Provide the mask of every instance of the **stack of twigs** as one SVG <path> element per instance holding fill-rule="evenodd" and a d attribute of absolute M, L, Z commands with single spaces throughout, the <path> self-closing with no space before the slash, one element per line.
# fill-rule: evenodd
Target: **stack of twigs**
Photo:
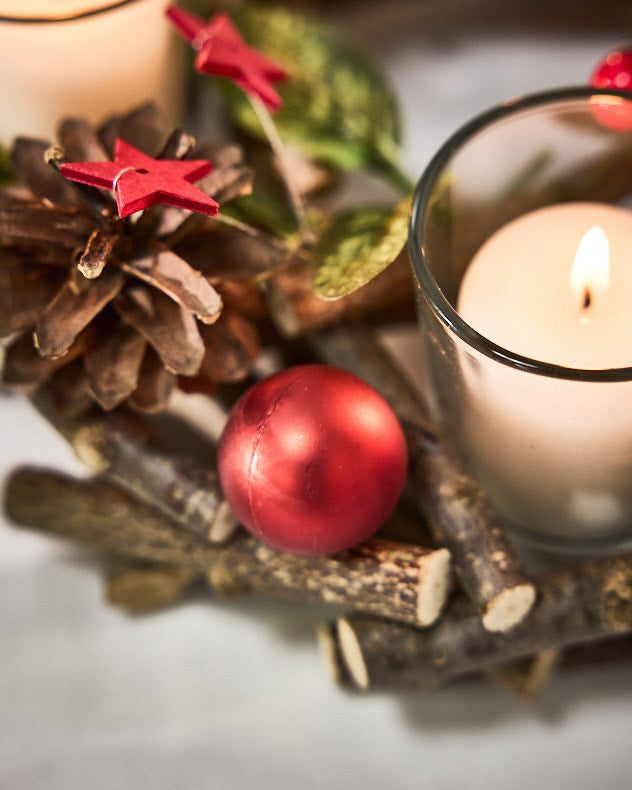
<path fill-rule="evenodd" d="M 331 605 L 333 622 L 322 627 L 319 636 L 334 678 L 362 689 L 389 686 L 431 687 L 470 673 L 487 673 L 527 697 L 539 691 L 559 664 L 629 655 L 632 642 L 632 553 L 557 565 L 531 578 L 493 513 L 484 493 L 457 465 L 427 420 L 417 395 L 369 331 L 341 327 L 320 330 L 283 349 L 286 361 L 318 360 L 353 370 L 380 389 L 403 420 L 409 444 L 409 484 L 394 516 L 372 540 L 335 556 L 303 557 L 276 552 L 239 529 L 222 495 L 216 475 L 214 442 L 198 436 L 192 441 L 193 429 L 169 415 L 149 419 L 127 410 L 83 412 L 79 417 L 63 416 L 43 385 L 33 396 L 34 404 L 65 437 L 95 476 L 79 481 L 48 470 L 25 468 L 13 471 L 6 488 L 5 506 L 14 523 L 78 541 L 104 555 L 109 601 L 132 611 L 145 611 L 175 603 L 203 585 L 219 597 L 244 593 L 273 596 Z M 407 527 L 406 543 L 400 539 L 402 523 Z"/>

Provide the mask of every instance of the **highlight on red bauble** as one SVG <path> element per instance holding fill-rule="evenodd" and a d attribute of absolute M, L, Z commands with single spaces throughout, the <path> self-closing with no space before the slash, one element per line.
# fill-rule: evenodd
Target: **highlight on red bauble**
<path fill-rule="evenodd" d="M 354 546 L 368 538 L 392 512 L 401 494 L 406 477 L 407 459 L 405 440 L 399 421 L 383 397 L 357 376 L 330 366 L 313 364 L 290 367 L 256 384 L 239 399 L 231 411 L 219 443 L 218 468 L 224 495 L 235 514 L 245 527 L 267 544 L 282 551 L 306 555 L 331 554 Z"/>
<path fill-rule="evenodd" d="M 609 52 L 595 67 L 589 81 L 590 86 L 596 88 L 609 88 L 625 91 L 632 91 L 632 49 L 622 48 Z M 591 100 L 591 106 L 594 116 L 604 127 L 616 131 L 629 131 L 632 127 L 632 92 L 630 101 L 618 96 L 594 96 Z"/>

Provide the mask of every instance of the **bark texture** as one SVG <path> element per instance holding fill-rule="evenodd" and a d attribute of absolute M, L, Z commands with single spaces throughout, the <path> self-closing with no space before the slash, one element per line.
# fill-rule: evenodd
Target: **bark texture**
<path fill-rule="evenodd" d="M 526 576 L 514 551 L 483 490 L 451 459 L 439 440 L 429 432 L 410 425 L 407 428 L 412 484 L 415 498 L 437 540 L 450 549 L 454 559 L 455 568 L 464 589 L 479 610 L 484 627 L 490 631 L 507 632 L 523 621 L 532 609 L 536 599 L 536 587 Z"/>
<path fill-rule="evenodd" d="M 189 568 L 206 575 L 212 588 L 221 596 L 248 591 L 336 605 L 420 626 L 428 626 L 435 622 L 444 608 L 450 585 L 450 558 L 447 549 L 434 550 L 383 541 L 371 540 L 354 549 L 330 556 L 304 557 L 281 553 L 264 545 L 252 536 L 240 532 L 227 546 L 212 546 L 195 535 L 174 525 L 159 512 L 114 485 L 104 481 L 80 481 L 51 472 L 22 468 L 14 472 L 7 484 L 5 504 L 9 517 L 18 524 L 77 540 L 116 555 Z"/>
<path fill-rule="evenodd" d="M 459 676 L 486 670 L 499 664 L 533 656 L 544 650 L 587 645 L 632 633 L 632 553 L 613 558 L 602 558 L 551 571 L 539 580 L 540 597 L 528 621 L 510 634 L 492 633 L 485 629 L 468 600 L 456 599 L 438 624 L 425 632 L 393 622 L 357 615 L 341 618 L 336 625 L 342 655 L 355 685 L 363 689 L 385 686 L 433 687 Z"/>
<path fill-rule="evenodd" d="M 182 450 L 177 452 L 166 446 L 151 422 L 131 412 L 94 413 L 75 419 L 65 419 L 54 406 L 44 388 L 35 394 L 34 403 L 54 427 L 68 440 L 79 459 L 90 469 L 116 482 L 142 500 L 151 504 L 181 525 L 211 542 L 224 542 L 236 531 L 237 523 L 223 496 L 216 471 L 215 456 L 216 448 L 209 442 L 205 457 Z M 171 426 L 174 432 L 184 432 L 187 427 L 176 422 Z"/>

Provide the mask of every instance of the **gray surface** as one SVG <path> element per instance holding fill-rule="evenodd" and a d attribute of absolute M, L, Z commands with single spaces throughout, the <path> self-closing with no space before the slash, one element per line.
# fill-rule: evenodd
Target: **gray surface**
<path fill-rule="evenodd" d="M 246 601 L 217 604 L 198 600 L 170 612 L 133 619 L 103 604 L 100 578 L 86 559 L 69 548 L 0 523 L 0 529 L 0 789 L 5 790 L 161 788 L 268 788 L 278 790 L 328 788 L 524 789 L 624 790 L 632 774 L 632 754 L 628 746 L 632 714 L 632 686 L 628 667 L 574 671 L 558 676 L 543 699 L 528 707 L 487 683 L 463 683 L 428 693 L 349 694 L 331 685 L 315 644 L 314 629 L 321 614 L 301 607 Z M 411 35 L 404 45 L 390 41 L 382 50 L 402 100 L 406 131 L 406 168 L 416 176 L 443 139 L 472 114 L 517 93 L 583 81 L 602 51 L 621 42 L 611 35 L 553 35 L 525 38 L 509 32 L 494 40 L 474 34 L 432 46 Z M 0 401 L 0 469 L 5 471 L 21 460 L 79 470 L 66 447 L 20 398 Z"/>

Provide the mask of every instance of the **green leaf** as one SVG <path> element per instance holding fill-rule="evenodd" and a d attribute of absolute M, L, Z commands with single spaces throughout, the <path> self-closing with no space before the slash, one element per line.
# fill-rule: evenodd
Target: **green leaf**
<path fill-rule="evenodd" d="M 384 76 L 368 58 L 337 30 L 278 7 L 270 9 L 248 6 L 231 13 L 246 42 L 283 66 L 289 74 L 287 81 L 274 84 L 283 99 L 283 105 L 273 118 L 283 140 L 297 145 L 311 157 L 342 170 L 371 168 L 379 170 L 400 187 L 408 182 L 398 169 L 400 146 L 400 119 L 396 101 Z M 246 94 L 227 80 L 221 81 L 233 120 L 253 136 L 263 137 L 263 131 Z"/>
<path fill-rule="evenodd" d="M 360 207 L 338 215 L 320 238 L 314 249 L 314 261 L 316 268 L 313 284 L 315 292 L 321 297 L 327 299 L 337 299 L 356 290 L 382 272 L 399 254 L 406 243 L 408 232 L 408 221 L 412 198 L 408 197 L 393 210 L 374 207 Z"/>
<path fill-rule="evenodd" d="M 287 238 L 297 233 L 297 226 L 296 219 L 288 204 L 261 190 L 254 190 L 251 194 L 238 197 L 222 206 L 222 213 L 240 221 L 259 228 L 263 228 L 283 238 Z"/>

